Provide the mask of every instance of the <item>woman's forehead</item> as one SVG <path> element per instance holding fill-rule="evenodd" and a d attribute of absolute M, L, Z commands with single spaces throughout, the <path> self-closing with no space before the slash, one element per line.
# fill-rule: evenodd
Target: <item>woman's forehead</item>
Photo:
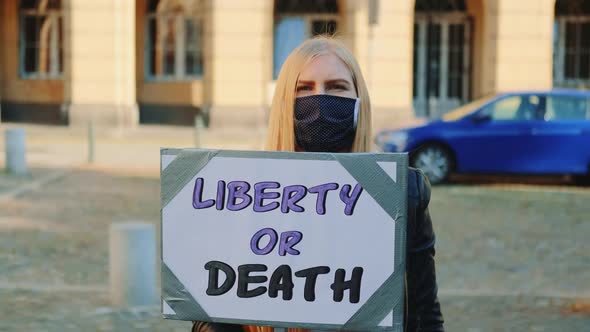
<path fill-rule="evenodd" d="M 340 79 L 344 79 L 352 82 L 352 76 L 349 69 L 343 61 L 334 54 L 324 54 L 313 59 L 304 66 L 299 76 L 299 81 L 323 81 Z"/>

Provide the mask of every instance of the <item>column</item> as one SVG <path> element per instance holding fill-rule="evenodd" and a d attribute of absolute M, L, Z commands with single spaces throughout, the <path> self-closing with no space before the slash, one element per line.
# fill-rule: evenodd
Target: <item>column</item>
<path fill-rule="evenodd" d="M 414 13 L 414 0 L 385 1 L 381 0 L 379 4 L 379 15 L 378 24 L 371 28 L 368 24 L 368 1 L 357 7 L 354 29 L 355 42 L 353 51 L 359 62 L 368 85 L 372 106 L 374 131 L 395 126 L 400 126 L 411 123 L 415 119 L 412 102 L 413 72 L 413 35 Z"/>
<path fill-rule="evenodd" d="M 211 79 L 208 99 L 211 103 L 211 127 L 221 127 L 261 128 L 266 126 L 266 111 L 268 83 L 272 78 L 272 38 L 273 0 L 248 1 L 236 0 L 216 0 L 211 2 L 212 8 L 211 23 L 209 27 L 211 35 L 210 65 L 206 69 L 210 70 Z"/>
<path fill-rule="evenodd" d="M 135 126 L 138 122 L 138 110 L 136 101 L 135 68 L 135 0 L 66 0 L 65 19 L 65 27 L 66 99 L 69 104 L 68 114 L 71 125 L 85 125 L 91 118 L 97 125 L 126 127 Z"/>
<path fill-rule="evenodd" d="M 486 87 L 494 92 L 527 89 L 548 89 L 552 87 L 553 41 L 554 1 L 550 0 L 524 0 L 520 1 L 502 0 L 497 0 L 489 2 L 485 19 L 495 23 L 488 26 L 486 41 L 495 44 L 484 65 L 490 65 L 496 68 L 488 79 L 491 84 Z"/>

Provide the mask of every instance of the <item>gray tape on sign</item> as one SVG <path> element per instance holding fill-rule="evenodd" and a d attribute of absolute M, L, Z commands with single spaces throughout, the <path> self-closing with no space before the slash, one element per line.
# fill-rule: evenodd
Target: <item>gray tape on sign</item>
<path fill-rule="evenodd" d="M 395 246 L 394 251 L 396 255 L 395 259 L 397 263 L 394 267 L 394 272 L 382 285 L 352 317 L 344 326 L 343 329 L 360 330 L 374 330 L 386 316 L 393 310 L 395 316 L 400 300 L 404 295 L 404 282 L 405 266 L 403 252 L 405 248 L 405 218 L 400 217 L 406 214 L 407 208 L 407 197 L 399 197 L 399 191 L 394 189 L 402 185 L 407 186 L 407 159 L 403 158 L 397 162 L 402 165 L 395 165 L 400 170 L 396 173 L 398 177 L 396 182 L 377 164 L 376 155 L 373 159 L 365 158 L 355 158 L 355 154 L 337 154 L 336 158 L 345 169 L 352 175 L 395 222 Z"/>
<path fill-rule="evenodd" d="M 365 303 L 345 324 L 342 328 L 344 330 L 362 330 L 373 331 L 384 318 L 396 307 L 400 304 L 401 299 L 403 299 L 403 286 L 401 289 L 401 296 L 398 296 L 400 290 L 395 287 L 399 284 L 404 277 L 404 273 L 393 273 L 371 296 Z"/>
<path fill-rule="evenodd" d="M 218 150 L 202 150 L 198 151 L 194 150 L 182 150 L 172 162 L 162 171 L 161 178 L 161 208 L 164 208 L 201 169 L 207 165 L 212 158 L 216 156 L 219 152 Z"/>
<path fill-rule="evenodd" d="M 173 309 L 176 314 L 176 319 L 187 320 L 192 320 L 211 321 L 211 317 L 207 314 L 189 292 L 168 267 L 165 263 L 162 262 L 162 299 Z"/>
<path fill-rule="evenodd" d="M 373 198 L 390 216 L 395 222 L 400 216 L 406 201 L 405 199 L 396 199 L 398 191 L 394 189 L 399 186 L 377 163 L 375 159 L 363 158 L 358 158 L 358 155 L 352 154 L 335 154 L 336 159 L 362 186 Z M 393 200 L 394 204 L 391 204 Z"/>

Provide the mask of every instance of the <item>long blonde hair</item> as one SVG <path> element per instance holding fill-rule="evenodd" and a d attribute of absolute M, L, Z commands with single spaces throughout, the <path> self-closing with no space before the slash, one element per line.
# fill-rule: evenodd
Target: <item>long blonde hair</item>
<path fill-rule="evenodd" d="M 369 152 L 371 148 L 371 110 L 368 90 L 358 64 L 349 50 L 339 41 L 330 37 L 320 36 L 305 41 L 290 54 L 281 68 L 278 78 L 270 112 L 269 123 L 266 146 L 266 150 L 273 151 L 295 151 L 294 116 L 294 106 L 296 95 L 296 87 L 299 75 L 305 66 L 314 59 L 322 55 L 332 54 L 338 57 L 347 67 L 351 74 L 357 95 L 360 99 L 360 105 L 357 123 L 356 133 L 351 152 Z"/>

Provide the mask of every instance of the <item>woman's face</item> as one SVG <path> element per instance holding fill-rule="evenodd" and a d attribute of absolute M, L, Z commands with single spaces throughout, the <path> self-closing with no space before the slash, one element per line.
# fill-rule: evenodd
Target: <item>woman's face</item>
<path fill-rule="evenodd" d="M 299 76 L 296 89 L 296 97 L 302 97 L 320 94 L 325 94 L 344 97 L 353 98 L 357 97 L 356 89 L 353 83 L 352 76 L 345 64 L 336 56 L 332 54 L 318 56 L 305 66 Z"/>

